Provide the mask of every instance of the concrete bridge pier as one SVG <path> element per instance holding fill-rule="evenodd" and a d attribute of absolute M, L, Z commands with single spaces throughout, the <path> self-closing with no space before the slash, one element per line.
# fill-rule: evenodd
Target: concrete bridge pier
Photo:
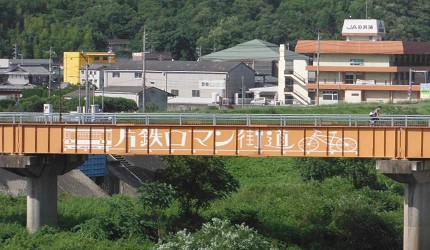
<path fill-rule="evenodd" d="M 411 161 L 407 160 L 381 160 L 377 162 L 377 168 L 385 175 L 397 181 L 405 184 L 404 211 L 404 224 L 403 249 L 412 250 L 419 250 L 430 249 L 430 164 L 430 160 Z"/>
<path fill-rule="evenodd" d="M 58 175 L 62 175 L 82 164 L 87 159 L 87 155 L 0 155 L 0 167 L 12 172 L 21 176 L 27 177 L 27 230 L 32 233 L 36 231 L 41 227 L 45 225 L 57 227 L 57 201 Z"/>

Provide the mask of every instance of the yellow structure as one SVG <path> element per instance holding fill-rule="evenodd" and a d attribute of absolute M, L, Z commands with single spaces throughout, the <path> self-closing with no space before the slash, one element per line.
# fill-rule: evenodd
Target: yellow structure
<path fill-rule="evenodd" d="M 69 82 L 76 85 L 76 84 L 80 83 L 80 67 L 86 64 L 102 64 L 115 63 L 116 57 L 114 53 L 110 52 L 64 52 L 63 63 L 64 71 L 63 82 Z"/>

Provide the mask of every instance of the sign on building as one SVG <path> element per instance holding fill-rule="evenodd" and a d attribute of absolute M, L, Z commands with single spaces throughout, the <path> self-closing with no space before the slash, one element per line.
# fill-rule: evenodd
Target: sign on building
<path fill-rule="evenodd" d="M 420 99 L 430 99 L 430 83 L 423 83 L 421 84 L 420 85 Z"/>
<path fill-rule="evenodd" d="M 199 88 L 202 89 L 225 89 L 225 81 L 223 80 L 201 80 L 199 83 Z"/>

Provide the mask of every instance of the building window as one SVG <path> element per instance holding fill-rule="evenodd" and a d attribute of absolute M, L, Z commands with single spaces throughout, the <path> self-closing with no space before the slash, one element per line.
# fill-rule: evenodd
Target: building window
<path fill-rule="evenodd" d="M 95 61 L 99 61 L 101 59 L 97 56 L 95 57 L 94 58 Z"/>
<path fill-rule="evenodd" d="M 142 72 L 135 72 L 134 78 L 137 78 L 142 79 Z"/>
<path fill-rule="evenodd" d="M 172 94 L 176 96 L 179 96 L 179 90 L 175 89 L 172 89 L 171 91 L 171 95 Z"/>
<path fill-rule="evenodd" d="M 200 97 L 200 90 L 192 90 L 192 97 Z"/>
<path fill-rule="evenodd" d="M 105 55 L 103 58 L 104 61 L 107 61 L 108 59 L 107 55 L 106 57 Z"/>
<path fill-rule="evenodd" d="M 345 83 L 348 84 L 353 84 L 354 82 L 354 75 L 350 74 L 346 74 L 345 77 Z"/>
<path fill-rule="evenodd" d="M 355 84 L 357 79 L 362 79 L 362 77 L 361 73 L 346 73 L 345 76 L 345 84 Z"/>
<path fill-rule="evenodd" d="M 322 94 L 323 100 L 338 100 L 338 91 L 332 90 L 324 90 Z"/>
<path fill-rule="evenodd" d="M 316 80 L 316 72 L 313 71 L 309 71 L 308 74 L 308 83 L 314 83 Z"/>
<path fill-rule="evenodd" d="M 353 66 L 363 66 L 364 64 L 364 59 L 350 59 L 350 65 Z"/>
<path fill-rule="evenodd" d="M 81 72 L 82 76 L 84 73 L 84 71 L 82 69 Z"/>
<path fill-rule="evenodd" d="M 112 72 L 112 77 L 120 77 L 120 72 Z"/>

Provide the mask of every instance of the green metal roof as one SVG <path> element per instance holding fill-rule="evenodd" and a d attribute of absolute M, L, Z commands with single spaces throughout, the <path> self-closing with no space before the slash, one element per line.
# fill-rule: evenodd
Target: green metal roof
<path fill-rule="evenodd" d="M 275 61 L 279 60 L 279 46 L 275 44 L 257 39 L 255 39 L 250 41 L 242 43 L 230 48 L 206 55 L 201 57 L 202 60 L 222 61 L 231 60 L 254 60 L 271 61 Z M 306 59 L 309 57 L 299 54 L 292 51 L 286 50 L 286 60 L 288 61 L 296 59 Z"/>

